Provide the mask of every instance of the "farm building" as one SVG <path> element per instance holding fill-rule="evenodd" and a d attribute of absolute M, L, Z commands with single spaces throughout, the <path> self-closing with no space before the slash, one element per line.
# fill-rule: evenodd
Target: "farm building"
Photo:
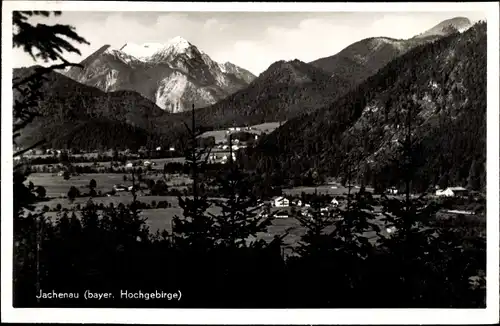
<path fill-rule="evenodd" d="M 290 204 L 289 200 L 287 198 L 280 196 L 275 198 L 274 198 L 272 203 L 274 207 L 288 207 Z"/>
<path fill-rule="evenodd" d="M 281 219 L 285 219 L 290 217 L 289 212 L 285 210 L 281 210 L 283 211 L 277 211 L 274 215 L 275 218 Z"/>
<path fill-rule="evenodd" d="M 386 193 L 393 195 L 397 195 L 398 193 L 398 189 L 397 189 L 393 187 L 388 189 L 387 188 Z"/>
<path fill-rule="evenodd" d="M 440 189 L 436 191 L 436 196 L 441 197 L 451 197 L 462 196 L 467 195 L 467 189 L 462 187 L 449 187 L 445 189 Z"/>
<path fill-rule="evenodd" d="M 125 186 L 121 185 L 115 185 L 114 184 L 113 189 L 118 192 L 124 191 L 126 191 L 129 189 Z"/>
<path fill-rule="evenodd" d="M 211 164 L 219 163 L 224 164 L 226 164 L 229 160 L 229 153 L 227 152 L 214 152 L 216 153 L 211 153 L 208 159 L 208 163 Z M 233 161 L 236 161 L 236 155 L 233 151 L 232 156 Z"/>

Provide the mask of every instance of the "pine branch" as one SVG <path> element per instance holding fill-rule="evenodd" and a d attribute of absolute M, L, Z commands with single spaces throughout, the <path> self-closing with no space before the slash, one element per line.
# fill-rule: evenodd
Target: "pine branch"
<path fill-rule="evenodd" d="M 75 53 L 81 55 L 81 52 L 69 42 L 66 38 L 73 42 L 80 44 L 91 44 L 76 33 L 72 26 L 59 24 L 53 25 L 38 24 L 35 26 L 27 22 L 28 16 L 38 15 L 48 17 L 51 13 L 44 11 L 35 11 L 27 12 L 19 11 L 14 13 L 13 18 L 13 24 L 16 30 L 13 36 L 13 44 L 14 48 L 21 48 L 35 60 L 39 58 L 46 62 L 60 60 L 65 63 L 68 63 L 63 56 L 64 52 Z M 55 13 L 56 16 L 60 14 Z M 38 51 L 38 53 L 33 52 Z"/>

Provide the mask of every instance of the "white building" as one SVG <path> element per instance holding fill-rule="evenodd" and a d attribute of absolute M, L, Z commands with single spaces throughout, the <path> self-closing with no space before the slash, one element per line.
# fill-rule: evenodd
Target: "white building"
<path fill-rule="evenodd" d="M 398 189 L 397 189 L 393 187 L 388 189 L 385 191 L 389 194 L 393 195 L 397 195 L 398 193 Z"/>
<path fill-rule="evenodd" d="M 278 207 L 288 207 L 290 204 L 289 200 L 286 198 L 281 196 L 273 199 L 273 206 Z"/>
<path fill-rule="evenodd" d="M 339 204 L 339 203 L 334 197 L 331 202 L 332 205 L 334 206 L 338 206 Z"/>
<path fill-rule="evenodd" d="M 460 187 L 449 187 L 445 189 L 440 189 L 436 191 L 436 196 L 441 197 L 453 197 L 462 195 L 466 194 L 467 190 L 466 188 Z"/>
<path fill-rule="evenodd" d="M 114 184 L 113 189 L 117 192 L 127 191 L 127 187 L 126 187 L 122 185 L 115 185 Z"/>

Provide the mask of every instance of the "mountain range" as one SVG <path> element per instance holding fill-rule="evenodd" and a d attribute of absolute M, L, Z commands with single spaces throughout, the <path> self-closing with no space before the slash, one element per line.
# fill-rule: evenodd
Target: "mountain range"
<path fill-rule="evenodd" d="M 300 115 L 313 112 L 330 104 L 335 100 L 360 84 L 394 59 L 417 47 L 433 42 L 445 36 L 465 30 L 472 25 L 468 18 L 458 17 L 445 21 L 419 35 L 406 40 L 397 40 L 384 37 L 368 38 L 352 44 L 333 56 L 320 59 L 307 63 L 298 60 L 274 62 L 268 69 L 262 73 L 245 88 L 208 107 L 197 110 L 197 116 L 198 122 L 208 128 L 215 128 L 245 124 L 251 125 L 265 122 L 290 119 Z"/>
<path fill-rule="evenodd" d="M 402 55 L 415 47 L 437 40 L 442 37 L 449 35 L 455 32 L 462 32 L 471 26 L 470 20 L 464 17 L 458 17 L 446 20 L 417 36 L 407 39 L 396 39 L 385 37 L 374 37 L 361 40 L 350 45 L 335 55 L 323 58 L 311 62 L 309 63 L 326 71 L 335 76 L 348 80 L 352 85 L 356 85 L 375 73 L 395 58 Z"/>
<path fill-rule="evenodd" d="M 392 185 L 404 175 L 402 150 L 407 136 L 411 132 L 412 159 L 415 176 L 414 186 L 421 190 L 434 185 L 446 186 L 473 184 L 475 189 L 485 186 L 486 134 L 486 23 L 480 22 L 461 34 L 457 31 L 438 40 L 418 47 L 393 60 L 359 85 L 324 108 L 289 120 L 272 134 L 262 138 L 257 147 L 248 151 L 248 166 L 262 173 L 277 173 L 294 183 L 313 171 L 335 176 L 346 175 L 347 168 L 354 169 L 354 177 L 360 182 L 382 188 Z"/>
<path fill-rule="evenodd" d="M 102 47 L 81 62 L 83 69 L 74 67 L 63 72 L 66 76 L 86 85 L 96 87 L 104 91 L 129 90 L 135 91 L 153 102 L 159 107 L 171 113 L 182 112 L 193 104 L 197 107 L 203 107 L 215 103 L 221 99 L 247 86 L 256 77 L 248 71 L 229 62 L 221 64 L 214 61 L 208 55 L 186 40 L 181 37 L 175 37 L 164 44 L 148 43 L 138 45 L 129 42 L 116 50 L 107 45 Z"/>

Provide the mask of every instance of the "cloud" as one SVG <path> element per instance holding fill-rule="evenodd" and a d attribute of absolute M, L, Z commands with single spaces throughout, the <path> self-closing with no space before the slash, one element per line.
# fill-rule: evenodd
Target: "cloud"
<path fill-rule="evenodd" d="M 76 32 L 91 42 L 91 46 L 80 46 L 83 56 L 67 55 L 68 60 L 80 61 L 106 43 L 114 47 L 119 47 L 126 43 L 165 42 L 174 36 L 182 36 L 216 60 L 221 62 L 230 61 L 257 74 L 267 69 L 274 61 L 298 59 L 307 62 L 323 57 L 334 55 L 350 44 L 368 37 L 383 36 L 398 38 L 408 38 L 427 30 L 443 20 L 458 16 L 465 16 L 474 21 L 478 13 L 454 13 L 448 12 L 414 13 L 353 13 L 265 13 L 241 13 L 191 12 L 187 13 L 133 12 L 115 12 L 111 13 L 97 12 L 65 12 L 60 17 L 52 18 L 48 23 L 61 23 L 76 26 Z M 34 62 L 19 49 L 15 54 L 16 66 L 30 65 Z"/>
<path fill-rule="evenodd" d="M 231 24 L 220 22 L 218 19 L 212 18 L 206 20 L 203 26 L 204 29 L 208 31 L 223 31 L 227 29 L 230 25 Z"/>
<path fill-rule="evenodd" d="M 436 21 L 435 17 L 431 16 L 418 16 L 406 14 L 393 14 L 389 15 L 385 15 L 380 19 L 377 20 L 370 26 L 374 36 L 389 36 L 398 39 L 403 39 L 410 38 L 423 32 L 435 26 L 440 21 Z"/>
<path fill-rule="evenodd" d="M 342 16 L 323 17 L 319 18 L 308 18 L 297 21 L 295 26 L 287 27 L 271 24 L 265 28 L 263 35 L 257 40 L 241 39 L 233 44 L 230 48 L 214 53 L 217 57 L 229 61 L 246 68 L 255 73 L 259 73 L 266 69 L 274 62 L 280 60 L 289 60 L 298 59 L 305 62 L 310 62 L 323 57 L 334 55 L 351 44 L 366 38 L 382 36 L 400 39 L 410 38 L 431 28 L 443 20 L 459 16 L 469 17 L 472 13 L 433 12 L 435 13 L 362 13 L 358 14 L 352 13 Z"/>
<path fill-rule="evenodd" d="M 217 56 L 226 57 L 234 63 L 242 66 L 253 72 L 260 73 L 274 62 L 280 60 L 289 60 L 298 59 L 307 62 L 312 61 L 321 57 L 333 55 L 355 41 L 363 38 L 363 32 L 355 26 L 344 25 L 323 19 L 306 19 L 299 22 L 296 27 L 288 28 L 277 26 L 270 26 L 266 28 L 263 37 L 259 40 L 241 40 L 234 43 L 231 50 L 216 54 Z"/>

